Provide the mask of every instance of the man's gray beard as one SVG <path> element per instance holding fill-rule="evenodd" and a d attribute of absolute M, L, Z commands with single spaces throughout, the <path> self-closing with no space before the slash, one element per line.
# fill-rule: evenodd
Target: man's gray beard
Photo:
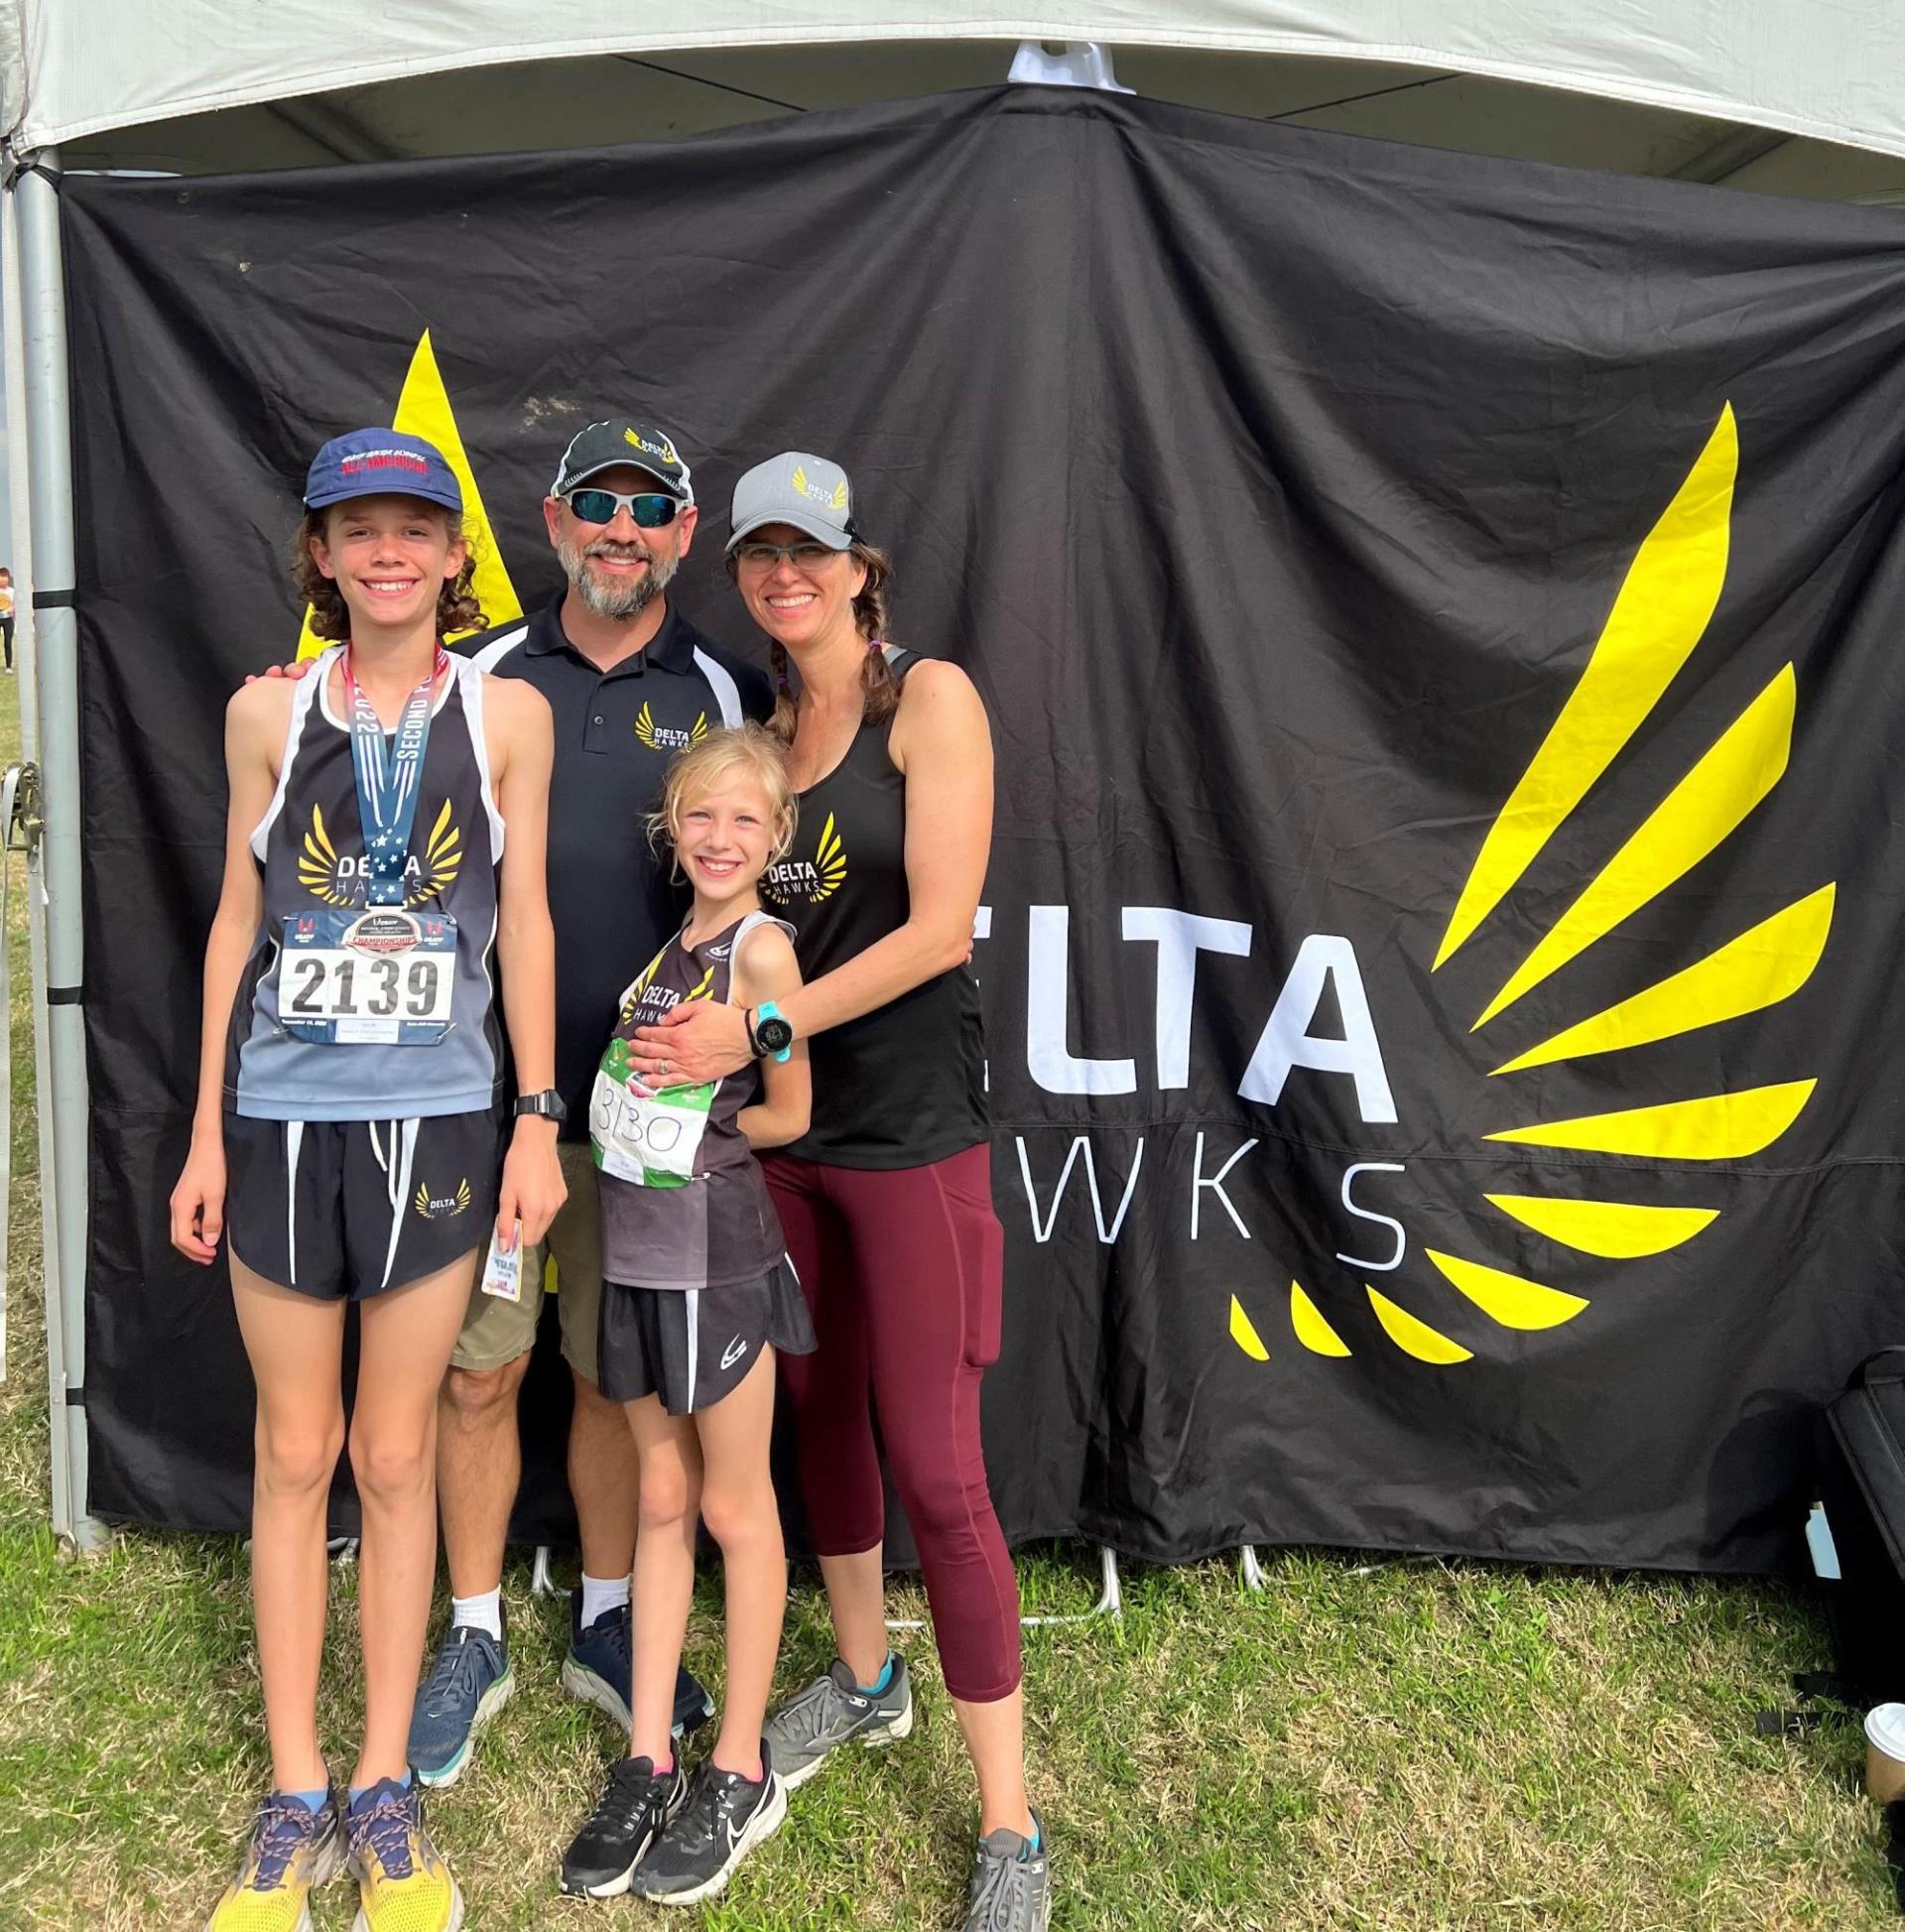
<path fill-rule="evenodd" d="M 571 582 L 591 614 L 613 621 L 629 621 L 638 615 L 669 584 L 677 571 L 679 557 L 648 554 L 648 569 L 633 582 L 620 586 L 605 584 L 586 573 L 587 554 L 581 546 L 566 544 L 559 547 L 559 558 Z"/>

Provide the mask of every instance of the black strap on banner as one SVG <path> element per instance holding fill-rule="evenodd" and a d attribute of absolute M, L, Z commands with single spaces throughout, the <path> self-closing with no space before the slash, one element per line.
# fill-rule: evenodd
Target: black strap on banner
<path fill-rule="evenodd" d="M 68 588 L 61 590 L 35 590 L 31 597 L 31 606 L 36 609 L 76 608 L 76 589 Z"/>
<path fill-rule="evenodd" d="M 49 987 L 46 994 L 47 1004 L 52 1005 L 78 1005 L 84 1002 L 83 986 Z"/>
<path fill-rule="evenodd" d="M 85 1406 L 85 1392 L 83 1387 L 69 1387 L 65 1391 L 64 1398 L 66 1406 L 81 1407 Z"/>
<path fill-rule="evenodd" d="M 63 172 L 49 167 L 37 159 L 16 160 L 0 178 L 0 186 L 9 191 L 15 187 L 22 175 L 31 174 L 39 176 L 58 192 L 63 179 Z"/>

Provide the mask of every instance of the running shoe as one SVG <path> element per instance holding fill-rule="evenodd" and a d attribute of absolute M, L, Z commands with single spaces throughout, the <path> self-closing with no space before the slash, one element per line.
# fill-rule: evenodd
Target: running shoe
<path fill-rule="evenodd" d="M 689 1784 L 678 1760 L 669 1772 L 657 1774 L 650 1758 L 619 1759 L 612 1767 L 601 1799 L 563 1857 L 561 1880 L 563 1892 L 602 1898 L 627 1893 L 634 1872 L 672 1820 L 682 1811 Z"/>
<path fill-rule="evenodd" d="M 352 1932 L 457 1932 L 463 1921 L 464 1906 L 461 1892 L 424 1828 L 420 1789 L 387 1778 L 378 1782 L 347 1810 L 348 1865 L 359 1885 L 360 1904 Z"/>
<path fill-rule="evenodd" d="M 296 1798 L 275 1792 L 264 1800 L 239 1870 L 206 1921 L 206 1932 L 311 1932 L 310 1893 L 332 1877 L 342 1866 L 344 1854 L 342 1826 L 334 1793 L 315 1813 Z"/>
<path fill-rule="evenodd" d="M 774 1771 L 770 1744 L 764 1739 L 761 1746 L 762 1778 L 753 1781 L 705 1760 L 698 1767 L 683 1809 L 633 1875 L 632 1888 L 636 1895 L 654 1902 L 687 1906 L 713 1897 L 723 1889 L 732 1871 L 752 1849 L 779 1829 L 787 1812 L 785 1789 Z"/>
<path fill-rule="evenodd" d="M 509 1700 L 515 1686 L 505 1638 L 498 1640 L 481 1628 L 453 1625 L 444 1631 L 430 1673 L 417 1693 L 407 1744 L 408 1758 L 420 1783 L 441 1789 L 452 1785 L 465 1769 L 478 1735 Z"/>
<path fill-rule="evenodd" d="M 962 1932 L 1048 1932 L 1051 1906 L 1051 1883 L 1043 1821 L 1035 1807 L 1031 1813 L 1039 1843 L 1036 1850 L 1023 1836 L 1006 1828 L 981 1837 L 976 1850 Z"/>
<path fill-rule="evenodd" d="M 885 1690 L 873 1695 L 859 1690 L 849 1665 L 836 1658 L 826 1675 L 813 1681 L 769 1718 L 765 1733 L 783 1788 L 793 1790 L 815 1774 L 831 1751 L 852 1740 L 876 1748 L 910 1736 L 914 1718 L 909 1676 L 904 1660 L 895 1655 L 892 1679 Z"/>
<path fill-rule="evenodd" d="M 626 1604 L 600 1613 L 586 1628 L 580 1624 L 579 1595 L 572 1600 L 572 1643 L 562 1671 L 562 1685 L 569 1694 L 595 1706 L 616 1723 L 625 1742 L 632 1724 L 630 1700 L 632 1625 L 631 1608 Z M 678 1666 L 671 1734 L 678 1739 L 700 1727 L 714 1714 L 711 1696 L 689 1671 Z"/>

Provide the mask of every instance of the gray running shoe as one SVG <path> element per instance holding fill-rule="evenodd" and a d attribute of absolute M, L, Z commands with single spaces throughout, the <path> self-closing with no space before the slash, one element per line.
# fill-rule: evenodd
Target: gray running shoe
<path fill-rule="evenodd" d="M 792 1790 L 814 1775 L 832 1751 L 851 1740 L 867 1747 L 879 1747 L 908 1737 L 913 1727 L 913 1700 L 905 1661 L 895 1656 L 892 1679 L 885 1691 L 871 1697 L 859 1690 L 850 1667 L 837 1658 L 827 1672 L 786 1702 L 769 1719 L 763 1730 L 782 1788 Z"/>
<path fill-rule="evenodd" d="M 1028 1855 L 1028 1841 L 1016 1832 L 1003 1828 L 981 1838 L 976 1850 L 963 1932 L 1048 1932 L 1051 1906 L 1051 1885 L 1044 1823 L 1035 1807 L 1031 1813 L 1041 1844 Z"/>

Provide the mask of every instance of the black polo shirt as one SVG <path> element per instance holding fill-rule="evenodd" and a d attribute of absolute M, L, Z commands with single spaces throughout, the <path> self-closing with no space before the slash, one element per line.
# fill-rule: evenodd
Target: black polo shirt
<path fill-rule="evenodd" d="M 664 771 L 673 753 L 708 729 L 770 714 L 772 692 L 761 671 L 706 639 L 671 604 L 648 646 L 603 674 L 568 640 L 561 626 L 561 597 L 526 619 L 467 641 L 465 648 L 487 672 L 526 679 L 544 694 L 554 715 L 555 747 L 548 839 L 548 888 L 557 944 L 557 1081 L 570 1114 L 563 1138 L 588 1139 L 588 1102 L 596 1067 L 615 1020 L 620 993 L 679 928 L 687 901 L 648 844 L 644 820 L 657 801 Z"/>

